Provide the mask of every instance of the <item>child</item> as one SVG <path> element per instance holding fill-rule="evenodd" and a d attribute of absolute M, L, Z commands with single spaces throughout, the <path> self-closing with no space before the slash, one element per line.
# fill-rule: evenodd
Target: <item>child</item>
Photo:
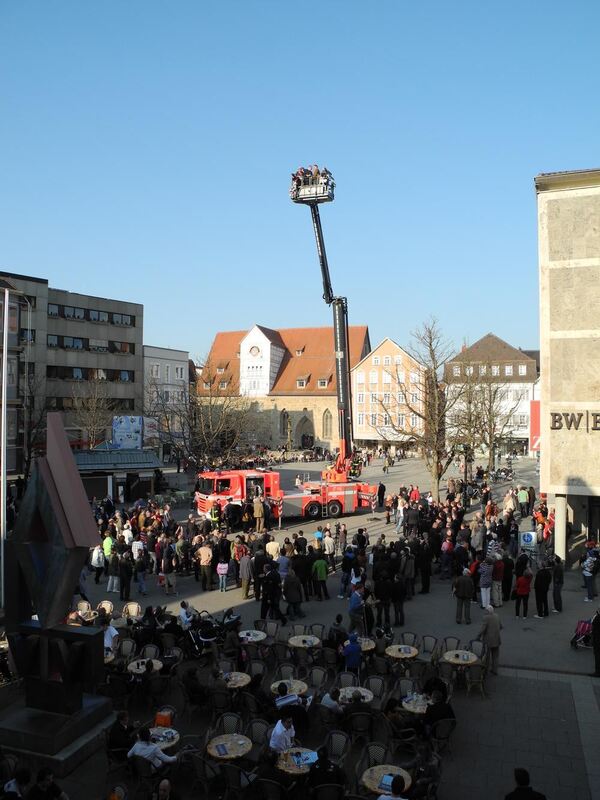
<path fill-rule="evenodd" d="M 225 592 L 227 588 L 227 580 L 229 569 L 229 563 L 225 558 L 221 558 L 217 566 L 216 570 L 219 577 L 219 588 L 221 592 Z"/>

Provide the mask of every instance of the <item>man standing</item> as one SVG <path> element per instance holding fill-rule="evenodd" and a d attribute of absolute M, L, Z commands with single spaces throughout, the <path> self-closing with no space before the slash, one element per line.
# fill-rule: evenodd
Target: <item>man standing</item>
<path fill-rule="evenodd" d="M 380 481 L 378 487 L 378 507 L 383 507 L 385 497 L 385 493 L 386 489 L 385 485 Z"/>
<path fill-rule="evenodd" d="M 506 795 L 505 800 L 546 800 L 546 795 L 533 790 L 530 784 L 530 780 L 529 773 L 524 768 L 515 768 L 514 773 L 515 781 L 517 785 L 513 791 Z"/>
<path fill-rule="evenodd" d="M 208 539 L 205 539 L 198 550 L 198 556 L 200 565 L 201 577 L 201 585 L 203 591 L 212 590 L 212 566 L 213 552 Z"/>
<path fill-rule="evenodd" d="M 255 520 L 256 527 L 255 528 L 256 533 L 262 533 L 264 529 L 264 521 L 265 515 L 263 503 L 261 496 L 255 497 L 253 503 L 253 512 Z"/>
<path fill-rule="evenodd" d="M 537 612 L 533 617 L 540 619 L 549 616 L 548 599 L 548 591 L 552 582 L 552 574 L 547 563 L 543 561 L 542 568 L 537 573 L 534 580 L 534 589 L 536 602 Z"/>
<path fill-rule="evenodd" d="M 471 624 L 470 613 L 470 609 L 471 601 L 474 596 L 474 584 L 470 572 L 468 568 L 464 568 L 461 575 L 456 578 L 454 585 L 454 592 L 456 599 L 456 622 L 461 625 L 464 612 L 464 620 L 466 624 Z"/>
<path fill-rule="evenodd" d="M 326 529 L 322 545 L 324 555 L 331 568 L 331 572 L 335 573 L 335 542 L 329 529 Z"/>
<path fill-rule="evenodd" d="M 495 614 L 493 606 L 487 605 L 483 618 L 482 626 L 477 638 L 487 645 L 491 655 L 491 670 L 492 674 L 497 675 L 499 656 L 499 650 L 501 643 L 500 631 L 502 627 L 499 617 Z"/>
<path fill-rule="evenodd" d="M 350 629 L 352 631 L 356 631 L 360 634 L 362 634 L 364 627 L 364 611 L 363 590 L 364 588 L 362 584 L 355 585 L 355 587 L 350 597 L 349 607 Z"/>
<path fill-rule="evenodd" d="M 246 548 L 239 561 L 239 575 L 242 591 L 242 599 L 248 599 L 250 583 L 252 578 L 252 565 L 249 552 Z"/>
<path fill-rule="evenodd" d="M 529 493 L 527 488 L 523 486 L 519 486 L 517 495 L 517 499 L 519 504 L 521 517 L 523 519 L 528 516 L 529 508 Z"/>

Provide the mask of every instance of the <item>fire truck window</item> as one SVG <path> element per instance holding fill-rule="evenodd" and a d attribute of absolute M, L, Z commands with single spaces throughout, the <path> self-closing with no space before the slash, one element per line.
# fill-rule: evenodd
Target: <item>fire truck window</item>
<path fill-rule="evenodd" d="M 216 494 L 224 494 L 229 493 L 230 489 L 230 479 L 217 479 L 216 484 Z"/>
<path fill-rule="evenodd" d="M 199 478 L 197 482 L 197 491 L 203 494 L 209 495 L 213 493 L 214 489 L 214 480 L 206 478 Z"/>
<path fill-rule="evenodd" d="M 257 495 L 256 487 L 258 487 L 260 494 L 264 494 L 264 477 L 248 478 L 247 480 L 246 489 L 246 496 L 252 498 Z"/>

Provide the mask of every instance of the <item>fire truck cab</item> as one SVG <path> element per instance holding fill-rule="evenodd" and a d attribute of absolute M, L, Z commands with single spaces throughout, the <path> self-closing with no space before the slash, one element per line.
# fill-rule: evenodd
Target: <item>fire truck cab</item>
<path fill-rule="evenodd" d="M 222 508 L 230 497 L 234 505 L 239 506 L 240 510 L 239 516 L 241 520 L 241 508 L 244 501 L 248 498 L 252 503 L 257 494 L 261 494 L 272 506 L 276 506 L 282 493 L 279 487 L 279 473 L 270 471 L 252 470 L 219 470 L 212 472 L 203 472 L 198 475 L 195 497 L 198 512 L 202 514 L 208 514 L 215 500 Z"/>

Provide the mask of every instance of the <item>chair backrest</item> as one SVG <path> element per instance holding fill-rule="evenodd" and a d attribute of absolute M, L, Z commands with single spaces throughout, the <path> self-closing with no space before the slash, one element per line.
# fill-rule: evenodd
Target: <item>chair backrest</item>
<path fill-rule="evenodd" d="M 375 697 L 380 699 L 384 696 L 386 688 L 385 681 L 380 675 L 372 675 L 367 677 L 363 684 L 364 688 L 372 692 Z"/>
<path fill-rule="evenodd" d="M 102 608 L 106 613 L 108 615 L 112 615 L 114 608 L 113 603 L 107 600 L 103 600 L 98 603 L 97 608 L 99 612 Z"/>
<path fill-rule="evenodd" d="M 349 736 L 344 731 L 336 730 L 330 730 L 325 738 L 324 745 L 327 749 L 329 757 L 336 763 L 343 759 L 349 751 L 351 745 Z"/>
<path fill-rule="evenodd" d="M 456 650 L 461 648 L 461 643 L 459 638 L 454 636 L 450 636 L 444 638 L 441 645 L 441 652 L 446 652 L 452 650 Z"/>
<path fill-rule="evenodd" d="M 259 645 L 255 643 L 248 642 L 243 645 L 249 659 L 260 659 L 261 655 Z"/>
<path fill-rule="evenodd" d="M 436 650 L 438 642 L 437 638 L 431 635 L 425 635 L 422 637 L 421 648 L 420 648 L 422 653 L 433 654 Z"/>
<path fill-rule="evenodd" d="M 156 645 L 152 644 L 146 644 L 140 652 L 140 657 L 150 659 L 158 659 L 159 655 L 159 649 Z"/>
<path fill-rule="evenodd" d="M 242 692 L 239 697 L 240 708 L 245 712 L 247 716 L 252 716 L 260 713 L 261 709 L 257 700 L 250 692 Z"/>
<path fill-rule="evenodd" d="M 218 767 L 204 758 L 198 753 L 192 752 L 191 755 L 191 761 L 195 776 L 205 784 L 207 784 L 218 777 Z M 186 759 L 189 757 L 186 753 Z"/>
<path fill-rule="evenodd" d="M 384 713 L 378 712 L 373 715 L 372 736 L 379 742 L 391 742 L 396 736 L 394 729 L 391 723 L 387 718 Z"/>
<path fill-rule="evenodd" d="M 280 663 L 274 673 L 273 682 L 295 679 L 296 675 L 296 668 L 294 664 L 290 663 Z"/>
<path fill-rule="evenodd" d="M 137 616 L 141 616 L 142 613 L 140 604 L 136 602 L 129 602 L 124 605 L 122 613 L 123 617 Z"/>
<path fill-rule="evenodd" d="M 437 666 L 439 677 L 440 677 L 451 683 L 454 677 L 454 665 L 445 661 L 441 660 Z"/>
<path fill-rule="evenodd" d="M 172 650 L 175 646 L 176 639 L 173 634 L 166 633 L 162 633 L 159 638 L 160 640 L 161 646 L 164 652 Z"/>
<path fill-rule="evenodd" d="M 265 631 L 270 638 L 276 639 L 280 628 L 280 623 L 277 621 L 266 621 Z"/>
<path fill-rule="evenodd" d="M 339 672 L 335 680 L 334 685 L 339 688 L 355 687 L 359 685 L 359 681 L 358 677 L 354 672 L 343 671 Z"/>
<path fill-rule="evenodd" d="M 289 648 L 286 643 L 279 642 L 275 642 L 272 646 L 272 650 L 276 658 L 277 662 L 286 662 L 290 660 L 292 656 Z"/>
<path fill-rule="evenodd" d="M 251 659 L 248 664 L 247 673 L 252 676 L 257 675 L 264 675 L 266 671 L 266 666 L 264 662 L 258 659 Z"/>
<path fill-rule="evenodd" d="M 224 778 L 226 786 L 230 789 L 238 791 L 242 790 L 243 786 L 244 771 L 239 767 L 233 764 L 227 763 L 220 763 L 219 766 L 220 771 Z"/>
<path fill-rule="evenodd" d="M 348 722 L 349 730 L 353 733 L 363 735 L 370 734 L 373 718 L 370 712 L 356 712 L 349 715 Z"/>
<path fill-rule="evenodd" d="M 234 662 L 230 659 L 224 658 L 220 658 L 218 661 L 218 667 L 223 673 L 227 673 L 235 671 L 235 666 Z"/>
<path fill-rule="evenodd" d="M 86 613 L 91 611 L 91 605 L 88 601 L 82 600 L 77 603 L 77 611 L 80 613 Z"/>
<path fill-rule="evenodd" d="M 414 679 L 410 678 L 399 678 L 396 682 L 394 686 L 394 693 L 398 695 L 402 698 L 416 691 L 416 683 Z"/>
<path fill-rule="evenodd" d="M 168 651 L 170 656 L 176 660 L 174 665 L 180 664 L 183 660 L 184 656 L 184 652 L 180 647 L 174 646 Z"/>
<path fill-rule="evenodd" d="M 256 789 L 256 796 L 270 800 L 285 800 L 287 797 L 287 791 L 285 787 L 279 783 L 273 780 L 263 778 L 257 780 L 253 785 Z"/>
<path fill-rule="evenodd" d="M 368 742 L 364 748 L 363 753 L 366 758 L 367 763 L 365 769 L 375 766 L 388 763 L 393 763 L 393 757 L 386 744 L 379 742 Z"/>
<path fill-rule="evenodd" d="M 214 736 L 229 734 L 234 734 L 241 733 L 243 729 L 243 723 L 242 718 L 239 714 L 232 712 L 225 712 L 219 716 L 214 727 Z"/>
<path fill-rule="evenodd" d="M 119 641 L 118 650 L 119 654 L 124 657 L 128 657 L 134 655 L 136 651 L 136 644 L 134 640 L 126 638 Z"/>
<path fill-rule="evenodd" d="M 300 623 L 296 623 L 291 625 L 291 635 L 296 636 L 300 636 L 305 635 L 307 626 Z"/>
<path fill-rule="evenodd" d="M 470 640 L 467 646 L 468 650 L 473 653 L 482 660 L 484 659 L 486 654 L 487 648 L 483 642 L 479 640 Z"/>
<path fill-rule="evenodd" d="M 338 656 L 336 650 L 330 647 L 323 647 L 321 650 L 321 656 L 322 662 L 327 668 L 336 669 L 338 661 Z"/>
<path fill-rule="evenodd" d="M 321 722 L 324 728 L 328 730 L 332 727 L 337 723 L 339 718 L 334 711 L 326 706 L 319 704 L 317 707 L 317 711 Z"/>
<path fill-rule="evenodd" d="M 253 625 L 255 630 L 260 630 L 258 631 L 266 632 L 266 620 L 260 619 L 254 621 Z"/>
<path fill-rule="evenodd" d="M 456 727 L 456 719 L 449 718 L 447 719 L 442 719 L 435 722 L 432 727 L 431 736 L 434 739 L 441 741 L 449 740 L 452 733 Z"/>
<path fill-rule="evenodd" d="M 345 796 L 345 787 L 337 784 L 322 784 L 322 785 L 315 787 L 312 792 L 312 800 L 343 800 Z"/>
<path fill-rule="evenodd" d="M 474 664 L 465 671 L 465 674 L 467 683 L 482 683 L 485 677 L 485 670 L 482 664 Z"/>
<path fill-rule="evenodd" d="M 415 647 L 419 647 L 419 637 L 416 633 L 408 631 L 403 631 L 400 635 L 400 644 L 407 645 Z"/>
<path fill-rule="evenodd" d="M 210 696 L 214 713 L 218 715 L 230 709 L 232 704 L 232 700 L 231 693 L 227 690 L 212 690 Z"/>
<path fill-rule="evenodd" d="M 322 640 L 325 638 L 325 634 L 326 626 L 321 623 L 315 623 L 310 626 L 310 631 L 311 635 L 317 636 L 318 638 Z"/>
<path fill-rule="evenodd" d="M 244 733 L 254 744 L 264 744 L 266 733 L 270 726 L 269 722 L 263 719 L 258 718 L 250 721 L 246 727 Z"/>
<path fill-rule="evenodd" d="M 313 666 L 310 670 L 308 674 L 308 682 L 309 686 L 318 690 L 324 686 L 327 679 L 327 671 L 324 667 L 318 666 Z"/>
<path fill-rule="evenodd" d="M 388 675 L 390 671 L 390 665 L 386 656 L 376 655 L 372 657 L 372 667 L 378 676 L 384 675 Z"/>

